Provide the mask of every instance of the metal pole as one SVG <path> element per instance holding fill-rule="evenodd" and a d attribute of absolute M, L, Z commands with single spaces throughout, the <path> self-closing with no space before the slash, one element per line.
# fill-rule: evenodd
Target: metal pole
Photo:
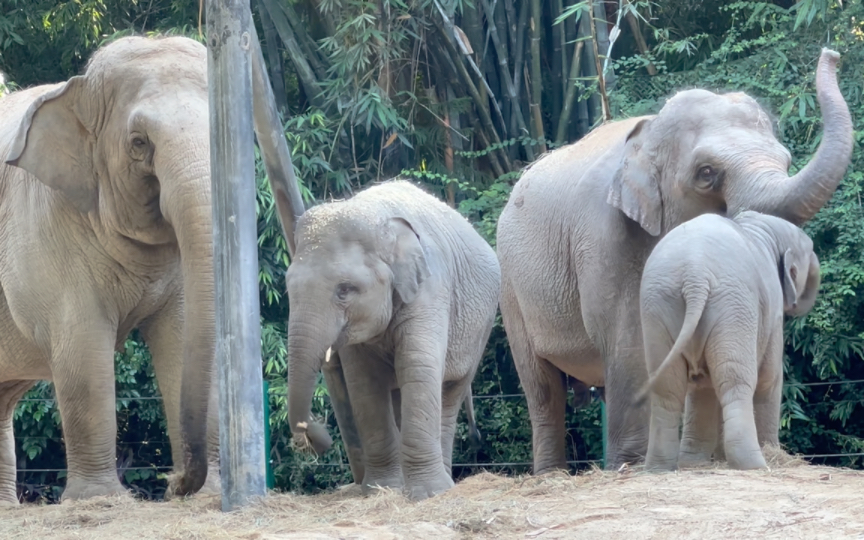
<path fill-rule="evenodd" d="M 259 298 L 258 279 L 256 199 L 253 142 L 251 52 L 251 14 L 248 0 L 207 0 L 207 17 L 211 169 L 213 212 L 217 342 L 216 354 L 219 383 L 220 456 L 222 489 L 222 510 L 227 512 L 249 504 L 250 498 L 266 495 Z"/>

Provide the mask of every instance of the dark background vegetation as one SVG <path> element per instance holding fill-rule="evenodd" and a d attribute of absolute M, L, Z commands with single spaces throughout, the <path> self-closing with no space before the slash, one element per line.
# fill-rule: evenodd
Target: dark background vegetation
<path fill-rule="evenodd" d="M 410 176 L 463 212 L 494 247 L 496 219 L 521 168 L 552 147 L 577 140 L 605 118 L 597 74 L 620 20 L 605 79 L 610 115 L 616 118 L 656 112 L 675 91 L 696 86 L 717 91 L 747 91 L 775 117 L 778 136 L 792 151 L 795 171 L 815 152 L 822 126 L 815 98 L 814 71 L 821 47 L 828 46 L 842 53 L 839 80 L 855 121 L 858 140 L 863 116 L 864 10 L 861 2 L 826 0 L 728 2 L 721 0 L 607 1 L 529 0 L 251 0 L 253 12 L 307 204 L 347 196 L 366 185 L 402 173 Z M 790 451 L 811 455 L 819 462 L 859 467 L 864 449 L 863 383 L 825 384 L 863 379 L 861 282 L 864 278 L 861 193 L 864 156 L 856 143 L 850 170 L 831 202 L 807 226 L 822 262 L 823 291 L 810 316 L 787 322 L 786 371 L 781 439 Z M 59 81 L 81 72 L 95 47 L 121 35 L 172 33 L 199 39 L 199 0 L 0 0 L 0 67 L 6 75 L 7 89 Z M 289 260 L 260 160 L 257 170 L 263 372 L 270 385 L 271 454 L 277 488 L 313 493 L 351 480 L 340 442 L 318 460 L 292 452 L 286 418 L 286 370 L 284 272 Z M 520 473 L 530 471 L 531 435 L 526 406 L 499 317 L 472 389 L 484 445 L 475 453 L 468 448 L 464 423 L 458 431 L 454 463 L 504 463 L 486 469 Z M 160 498 L 165 485 L 162 473 L 171 465 L 164 422 L 147 350 L 134 332 L 116 358 L 119 472 L 143 497 Z M 56 500 L 63 487 L 64 448 L 51 384 L 41 383 L 19 404 L 14 422 L 22 500 Z M 568 410 L 568 450 L 571 461 L 602 458 L 600 407 L 596 400 L 587 410 Z M 323 385 L 319 382 L 313 409 L 337 432 Z M 454 474 L 471 474 L 477 467 L 459 466 Z"/>

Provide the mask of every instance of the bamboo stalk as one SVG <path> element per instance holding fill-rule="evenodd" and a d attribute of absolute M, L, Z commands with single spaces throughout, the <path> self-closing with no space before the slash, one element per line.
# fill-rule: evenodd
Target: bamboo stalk
<path fill-rule="evenodd" d="M 489 136 L 492 140 L 493 144 L 500 145 L 501 140 L 495 128 L 488 110 L 485 107 L 474 83 L 467 71 L 460 55 L 447 33 L 442 22 L 444 14 L 442 12 L 442 20 L 432 17 L 433 22 L 441 35 L 444 44 L 462 81 L 477 106 L 480 119 Z M 499 147 L 497 150 L 500 154 L 501 159 L 506 168 L 506 172 L 511 170 L 512 168 L 509 158 L 503 148 Z M 491 89 L 486 88 L 491 93 Z"/>
<path fill-rule="evenodd" d="M 628 10 L 626 13 L 625 17 L 632 31 L 638 49 L 642 55 L 646 55 L 648 51 L 648 47 L 645 39 L 640 29 L 637 18 Z M 654 77 L 657 73 L 657 70 L 653 63 L 649 61 L 645 67 L 649 75 Z M 622 0 L 620 9 L 624 9 L 630 3 L 626 0 Z"/>
<path fill-rule="evenodd" d="M 305 57 L 284 14 L 274 0 L 260 0 L 262 6 L 266 9 L 272 20 L 280 37 L 288 50 L 296 72 L 307 96 L 314 106 L 320 109 L 324 109 L 325 105 L 319 84 L 315 73 Z"/>
<path fill-rule="evenodd" d="M 503 45 L 497 30 L 497 26 L 494 21 L 489 15 L 491 8 L 489 0 L 483 0 L 483 5 L 487 15 L 487 21 L 491 39 L 496 50 L 498 58 L 499 76 L 506 90 L 506 94 L 511 108 L 511 113 L 515 119 L 515 122 L 521 132 L 528 134 L 528 132 L 516 94 L 515 87 L 511 77 L 509 69 L 507 52 Z M 530 161 L 533 161 L 533 150 L 530 145 L 525 145 L 526 155 Z"/>
<path fill-rule="evenodd" d="M 305 53 L 306 57 L 320 81 L 327 78 L 327 72 L 328 64 L 327 60 L 320 52 L 317 45 L 306 30 L 307 26 L 303 23 L 290 2 L 279 2 L 278 6 L 283 11 L 297 38 L 298 42 Z"/>
<path fill-rule="evenodd" d="M 584 119 L 585 126 L 581 126 L 585 133 L 590 130 L 590 126 L 602 115 L 602 106 L 597 91 L 588 96 L 586 107 L 586 116 Z M 594 57 L 594 47 L 588 46 L 583 48 L 583 53 L 585 56 L 582 61 L 582 76 L 589 79 L 597 78 L 597 64 Z M 590 8 L 585 10 L 590 16 L 580 17 L 578 28 L 579 36 L 583 38 L 593 39 L 592 20 Z"/>
<path fill-rule="evenodd" d="M 589 24 L 591 31 L 591 39 L 595 64 L 595 68 L 598 74 L 598 88 L 601 100 L 603 121 L 610 121 L 612 118 L 608 98 L 606 91 L 605 79 L 599 57 L 598 46 L 596 23 L 595 18 L 589 14 Z"/>
<path fill-rule="evenodd" d="M 569 75 L 569 83 L 560 116 L 555 140 L 557 144 L 562 144 L 565 140 L 572 112 L 572 107 L 575 99 L 576 89 L 576 82 L 579 76 L 580 65 L 584 41 L 581 40 L 576 43 Z"/>
<path fill-rule="evenodd" d="M 551 76 L 552 87 L 546 91 L 551 93 L 551 105 L 553 111 L 560 111 L 566 86 L 566 72 L 568 65 L 565 58 L 564 29 L 562 24 L 554 24 L 554 21 L 561 15 L 562 9 L 562 0 L 552 0 L 549 4 L 552 38 L 552 53 Z M 554 132 L 557 128 L 557 117 L 553 112 L 552 121 L 552 131 Z"/>
<path fill-rule="evenodd" d="M 531 0 L 531 8 L 532 12 L 530 21 L 531 39 L 531 102 L 530 106 L 532 114 L 534 131 L 534 136 L 539 142 L 539 149 L 541 154 L 546 152 L 545 135 L 542 119 L 541 104 L 542 83 L 540 66 L 541 12 L 540 0 Z"/>
<path fill-rule="evenodd" d="M 516 13 L 514 5 L 514 0 L 504 0 L 504 10 L 506 14 L 509 43 L 509 50 L 512 54 L 516 54 L 517 46 L 517 37 L 518 31 Z"/>
<path fill-rule="evenodd" d="M 594 16 L 593 22 L 595 31 L 597 37 L 596 42 L 599 49 L 597 53 L 598 63 L 601 67 L 598 68 L 598 72 L 602 73 L 604 78 L 604 84 L 607 89 L 613 89 L 615 85 L 616 77 L 614 73 L 614 69 L 608 65 L 608 60 L 606 56 L 611 53 L 610 37 L 604 4 L 604 0 L 592 0 Z M 602 57 L 603 61 L 599 62 Z"/>
<path fill-rule="evenodd" d="M 284 74 L 284 67 L 282 57 L 278 49 L 278 35 L 274 24 L 262 2 L 258 0 L 257 5 L 264 35 L 269 66 L 274 96 L 279 110 L 285 115 L 288 110 L 287 95 L 285 87 Z"/>

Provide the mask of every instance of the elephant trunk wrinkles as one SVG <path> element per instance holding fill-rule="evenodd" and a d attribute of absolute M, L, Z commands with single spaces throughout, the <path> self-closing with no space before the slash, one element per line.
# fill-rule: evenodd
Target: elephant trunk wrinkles
<path fill-rule="evenodd" d="M 195 493 L 203 486 L 207 476 L 207 424 L 209 395 L 215 368 L 215 309 L 212 220 L 209 168 L 205 162 L 196 166 L 188 167 L 173 179 L 176 183 L 171 187 L 163 186 L 163 199 L 167 217 L 174 227 L 180 249 L 183 280 L 184 318 L 183 364 L 180 401 L 182 437 L 185 445 L 183 471 L 176 489 L 178 495 Z"/>
<path fill-rule="evenodd" d="M 824 124 L 822 140 L 814 156 L 808 164 L 790 179 L 783 174 L 773 179 L 760 195 L 744 194 L 744 199 L 737 201 L 739 206 L 775 215 L 800 225 L 812 218 L 831 197 L 842 179 L 851 160 L 853 137 L 852 121 L 848 107 L 839 89 L 836 74 L 836 67 L 840 54 L 823 48 L 817 69 L 816 78 L 817 97 L 822 111 Z M 749 196 L 753 202 L 746 200 Z"/>
<path fill-rule="evenodd" d="M 323 453 L 332 443 L 324 427 L 311 422 L 311 406 L 317 375 L 321 368 L 328 350 L 337 337 L 328 338 L 324 329 L 328 326 L 321 321 L 308 320 L 311 310 L 294 307 L 289 317 L 288 345 L 289 363 L 289 407 L 288 416 L 292 433 L 298 437 L 308 436 L 310 442 L 317 453 Z"/>

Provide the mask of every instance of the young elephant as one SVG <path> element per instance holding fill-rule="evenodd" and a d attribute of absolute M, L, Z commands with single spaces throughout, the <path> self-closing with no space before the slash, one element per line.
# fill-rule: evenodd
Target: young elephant
<path fill-rule="evenodd" d="M 310 422 L 310 406 L 316 377 L 323 364 L 333 406 L 356 476 L 360 476 L 364 493 L 374 486 L 402 488 L 414 499 L 423 499 L 453 487 L 450 471 L 457 413 L 469 391 L 493 324 L 499 298 L 500 270 L 495 252 L 462 216 L 442 202 L 406 181 L 391 181 L 370 188 L 345 201 L 324 204 L 311 208 L 298 221 L 296 229 L 296 253 L 286 275 L 290 309 L 288 328 L 290 373 L 289 419 L 294 438 L 321 453 L 331 442 L 323 426 Z"/>
<path fill-rule="evenodd" d="M 783 219 L 746 210 L 731 219 L 712 214 L 701 215 L 675 228 L 660 241 L 647 259 L 641 283 L 641 313 L 647 368 L 651 376 L 638 399 L 652 391 L 649 443 L 645 469 L 674 469 L 680 463 L 708 458 L 715 447 L 722 407 L 723 446 L 729 466 L 738 469 L 764 468 L 766 464 L 760 448 L 767 443 L 777 444 L 783 374 L 783 315 L 802 316 L 813 307 L 820 283 L 820 266 L 810 238 L 799 228 Z M 679 453 L 678 432 L 687 397 L 688 425 L 699 433 L 684 433 Z"/>

